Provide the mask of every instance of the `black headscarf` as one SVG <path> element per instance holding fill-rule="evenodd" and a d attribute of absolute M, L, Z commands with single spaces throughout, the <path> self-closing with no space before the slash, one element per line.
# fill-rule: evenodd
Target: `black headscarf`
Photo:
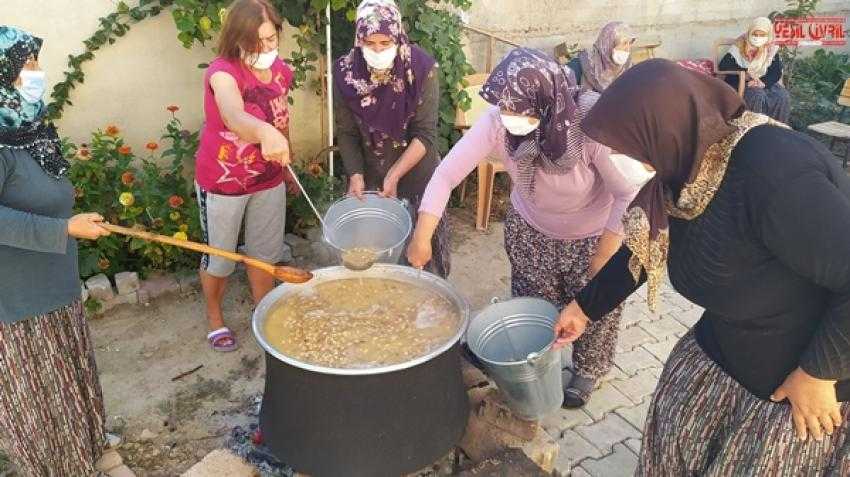
<path fill-rule="evenodd" d="M 668 60 L 652 59 L 641 63 L 629 69 L 607 88 L 583 122 L 583 129 L 588 137 L 615 150 L 652 166 L 657 173 L 639 192 L 625 215 L 626 244 L 634 254 L 633 273 L 643 268 L 648 273 L 651 289 L 665 267 L 668 243 L 668 215 L 675 212 L 677 199 L 686 185 L 690 187 L 702 180 L 703 163 L 710 148 L 735 135 L 742 127 L 735 122 L 745 112 L 745 105 L 739 96 L 722 81 L 684 68 Z M 716 169 L 712 181 L 720 181 L 726 165 L 714 154 L 705 169 Z M 704 207 L 717 189 L 692 187 L 704 191 L 699 199 Z M 687 216 L 692 218 L 702 212 L 700 208 Z"/>

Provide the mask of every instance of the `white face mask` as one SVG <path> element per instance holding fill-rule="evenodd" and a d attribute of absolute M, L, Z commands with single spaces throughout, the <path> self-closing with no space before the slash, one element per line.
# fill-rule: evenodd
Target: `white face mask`
<path fill-rule="evenodd" d="M 249 55 L 244 60 L 247 65 L 258 70 L 266 70 L 270 68 L 278 57 L 278 52 L 275 50 L 272 51 Z"/>
<path fill-rule="evenodd" d="M 752 34 L 749 38 L 749 43 L 753 46 L 758 48 L 763 46 L 768 42 L 769 38 L 767 37 L 760 37 L 752 36 Z"/>
<path fill-rule="evenodd" d="M 645 168 L 643 163 L 628 156 L 621 154 L 610 154 L 609 159 L 622 176 L 631 184 L 636 187 L 641 187 L 656 175 L 655 171 L 650 171 Z"/>
<path fill-rule="evenodd" d="M 361 48 L 364 58 L 369 67 L 379 70 L 382 70 L 391 68 L 397 54 L 398 46 L 394 45 L 380 52 L 376 52 L 370 48 L 365 46 Z"/>
<path fill-rule="evenodd" d="M 615 64 L 622 66 L 626 64 L 630 57 L 630 53 L 631 52 L 617 49 L 612 50 L 612 59 Z"/>
<path fill-rule="evenodd" d="M 525 116 L 515 116 L 500 114 L 503 125 L 510 134 L 516 136 L 526 136 L 535 130 L 539 127 L 540 121 L 538 120 L 529 121 L 530 118 Z"/>
<path fill-rule="evenodd" d="M 21 85 L 17 89 L 25 101 L 32 103 L 36 103 L 42 100 L 46 89 L 46 75 L 44 71 L 26 70 L 22 70 L 20 73 Z"/>

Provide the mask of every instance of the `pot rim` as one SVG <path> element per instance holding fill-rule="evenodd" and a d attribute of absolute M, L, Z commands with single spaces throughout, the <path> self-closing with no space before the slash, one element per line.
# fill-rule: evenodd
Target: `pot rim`
<path fill-rule="evenodd" d="M 256 341 L 268 353 L 284 363 L 309 371 L 333 375 L 350 376 L 383 374 L 407 369 L 429 361 L 453 347 L 466 332 L 469 323 L 470 307 L 466 299 L 456 291 L 448 281 L 426 271 L 421 271 L 410 267 L 395 264 L 375 263 L 367 271 L 355 272 L 351 271 L 342 266 L 334 266 L 322 268 L 313 271 L 314 279 L 302 285 L 287 283 L 280 284 L 265 296 L 254 310 L 252 318 L 252 330 Z M 456 333 L 442 345 L 426 354 L 411 360 L 391 365 L 369 368 L 336 368 L 318 365 L 298 360 L 279 351 L 269 344 L 262 331 L 267 314 L 281 298 L 299 288 L 318 282 L 329 281 L 335 277 L 350 277 L 398 279 L 409 282 L 423 281 L 430 283 L 430 288 L 438 290 L 444 296 L 458 306 L 461 320 Z"/>

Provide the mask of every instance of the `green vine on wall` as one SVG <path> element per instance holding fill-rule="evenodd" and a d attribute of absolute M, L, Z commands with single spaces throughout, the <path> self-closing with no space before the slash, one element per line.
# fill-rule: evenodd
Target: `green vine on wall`
<path fill-rule="evenodd" d="M 84 82 L 85 75 L 81 66 L 94 58 L 94 53 L 104 46 L 113 44 L 120 37 L 124 36 L 130 29 L 131 25 L 141 22 L 145 19 L 159 15 L 163 10 L 173 4 L 173 0 L 141 0 L 136 7 L 130 7 L 123 1 L 118 3 L 116 11 L 99 19 L 99 27 L 90 37 L 83 41 L 85 48 L 83 52 L 77 55 L 68 55 L 68 69 L 64 73 L 64 79 L 56 84 L 51 93 L 52 100 L 48 106 L 47 118 L 51 120 L 57 120 L 62 116 L 65 107 L 73 104 L 70 99 L 70 95 L 75 86 Z"/>

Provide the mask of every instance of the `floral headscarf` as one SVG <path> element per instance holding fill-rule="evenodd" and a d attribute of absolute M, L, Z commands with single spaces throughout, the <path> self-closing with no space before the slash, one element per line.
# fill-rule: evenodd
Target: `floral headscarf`
<path fill-rule="evenodd" d="M 575 89 L 562 67 L 553 58 L 537 50 L 526 48 L 518 48 L 513 50 L 497 65 L 482 88 L 480 94 L 488 102 L 510 112 L 525 116 L 532 116 L 540 119 L 540 126 L 530 135 L 523 137 L 514 136 L 506 131 L 505 143 L 509 157 L 517 163 L 519 176 L 517 182 L 520 192 L 527 197 L 532 197 L 534 188 L 534 176 L 538 168 L 550 174 L 567 174 L 575 166 L 577 157 L 568 153 L 568 131 L 575 118 L 576 106 L 573 96 Z"/>
<path fill-rule="evenodd" d="M 0 148 L 11 148 L 25 150 L 36 160 L 47 174 L 58 179 L 67 171 L 70 165 L 61 154 L 61 146 L 55 128 L 43 121 L 47 108 L 42 100 L 34 103 L 25 100 L 14 85 L 24 66 L 31 56 L 37 58 L 42 45 L 42 40 L 16 28 L 0 25 Z"/>
<path fill-rule="evenodd" d="M 622 22 L 610 22 L 603 27 L 591 49 L 580 51 L 579 58 L 582 69 L 582 83 L 590 89 L 601 93 L 621 74 L 631 66 L 631 59 L 624 65 L 617 65 L 611 57 L 614 49 L 621 41 L 635 39 L 629 26 Z"/>
<path fill-rule="evenodd" d="M 378 156 L 384 155 L 384 150 L 407 146 L 407 128 L 420 103 L 426 80 L 436 64 L 435 60 L 418 46 L 411 44 L 405 31 L 399 9 L 392 0 L 365 0 L 358 6 L 354 49 L 337 60 L 334 70 L 334 81 L 342 97 L 356 119 L 359 126 L 369 139 L 367 146 Z M 362 54 L 366 37 L 377 33 L 387 35 L 393 39 L 399 49 L 388 76 L 380 79 L 374 77 Z"/>

